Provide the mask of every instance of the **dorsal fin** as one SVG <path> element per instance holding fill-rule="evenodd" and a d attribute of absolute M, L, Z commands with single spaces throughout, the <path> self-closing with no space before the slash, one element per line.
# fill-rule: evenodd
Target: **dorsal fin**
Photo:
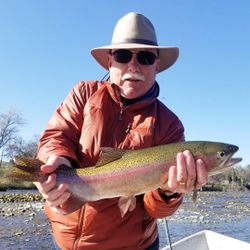
<path fill-rule="evenodd" d="M 108 147 L 101 147 L 101 151 L 99 159 L 95 167 L 98 167 L 106 164 L 115 160 L 119 159 L 124 155 L 127 150 L 123 149 L 120 149 Z"/>

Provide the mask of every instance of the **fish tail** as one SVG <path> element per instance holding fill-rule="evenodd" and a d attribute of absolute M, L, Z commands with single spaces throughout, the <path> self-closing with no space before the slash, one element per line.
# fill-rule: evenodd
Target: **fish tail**
<path fill-rule="evenodd" d="M 13 168 L 12 166 L 7 176 L 8 178 L 12 180 L 25 181 L 31 181 L 29 182 L 37 181 L 39 178 L 32 173 L 26 171 L 22 169 L 18 168 L 14 166 Z"/>
<path fill-rule="evenodd" d="M 15 164 L 10 170 L 8 176 L 9 178 L 14 180 L 29 181 L 33 182 L 34 181 L 40 181 L 44 180 L 47 175 L 43 173 L 40 169 L 40 168 L 44 163 L 37 159 L 24 157 L 17 156 L 16 158 L 15 156 Z"/>
<path fill-rule="evenodd" d="M 21 156 L 16 156 L 15 159 L 15 165 L 16 167 L 24 170 L 25 171 L 30 171 L 28 172 L 36 171 L 40 171 L 40 167 L 45 164 L 44 163 L 38 159 L 34 158 L 23 157 Z"/>

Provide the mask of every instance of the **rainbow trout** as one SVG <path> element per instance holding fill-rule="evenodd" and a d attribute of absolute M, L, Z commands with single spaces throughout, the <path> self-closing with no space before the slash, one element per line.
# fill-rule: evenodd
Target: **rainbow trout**
<path fill-rule="evenodd" d="M 81 207 L 86 202 L 109 198 L 119 197 L 118 202 L 122 218 L 128 211 L 132 211 L 136 205 L 136 201 L 135 196 L 151 191 L 155 190 L 164 185 L 168 174 L 168 170 L 171 165 L 175 164 L 177 153 L 189 149 L 195 158 L 201 158 L 205 162 L 210 176 L 220 173 L 241 161 L 241 158 L 232 158 L 233 154 L 239 149 L 234 145 L 216 142 L 200 141 L 190 141 L 186 142 L 169 144 L 134 150 L 127 150 L 111 148 L 101 148 L 100 159 L 96 165 L 88 168 L 71 168 L 64 165 L 59 166 L 55 172 L 57 176 L 57 184 L 65 183 L 69 184 L 69 189 L 73 198 L 71 205 L 67 209 L 67 213 L 73 212 Z M 44 163 L 37 159 L 21 157 L 16 157 L 15 161 L 15 165 L 10 172 L 10 178 L 26 181 L 42 181 L 46 180 L 48 175 L 40 171 L 40 168 Z"/>

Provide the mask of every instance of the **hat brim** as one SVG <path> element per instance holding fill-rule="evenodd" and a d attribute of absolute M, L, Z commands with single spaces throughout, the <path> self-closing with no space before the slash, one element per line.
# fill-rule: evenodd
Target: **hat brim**
<path fill-rule="evenodd" d="M 125 44 L 116 44 L 95 48 L 94 47 L 91 51 L 92 56 L 94 57 L 99 64 L 107 70 L 109 70 L 108 63 L 108 55 L 110 51 L 110 50 L 115 49 L 145 49 L 158 49 L 159 51 L 160 65 L 158 72 L 158 73 L 168 68 L 173 65 L 176 61 L 178 57 L 179 53 L 179 49 L 176 47 L 168 47 L 160 46 L 148 45 L 144 45 L 136 43 L 127 43 Z"/>

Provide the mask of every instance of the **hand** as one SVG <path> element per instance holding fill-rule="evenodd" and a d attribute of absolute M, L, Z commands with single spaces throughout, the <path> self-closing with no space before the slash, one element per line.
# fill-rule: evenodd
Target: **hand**
<path fill-rule="evenodd" d="M 194 190 L 195 189 L 200 189 L 208 180 L 208 175 L 206 166 L 203 160 L 199 159 L 195 160 L 193 156 L 190 151 L 187 150 L 182 153 L 178 153 L 176 159 L 176 166 L 171 166 L 169 170 L 168 177 L 165 185 L 161 188 L 162 190 L 175 193 L 175 192 L 180 193 L 186 193 Z"/>
<path fill-rule="evenodd" d="M 65 158 L 60 156 L 50 156 L 46 164 L 42 166 L 41 165 L 41 170 L 45 173 L 50 174 L 49 175 L 46 181 L 42 182 L 34 182 L 35 185 L 44 198 L 47 202 L 48 204 L 55 212 L 60 213 L 65 213 L 63 212 L 65 211 L 60 208 L 63 203 L 64 203 L 70 198 L 71 194 L 67 191 L 68 189 L 68 185 L 66 184 L 60 184 L 58 187 L 56 180 L 56 174 L 53 173 L 59 165 L 64 164 L 70 167 L 71 165 L 68 159 Z"/>

